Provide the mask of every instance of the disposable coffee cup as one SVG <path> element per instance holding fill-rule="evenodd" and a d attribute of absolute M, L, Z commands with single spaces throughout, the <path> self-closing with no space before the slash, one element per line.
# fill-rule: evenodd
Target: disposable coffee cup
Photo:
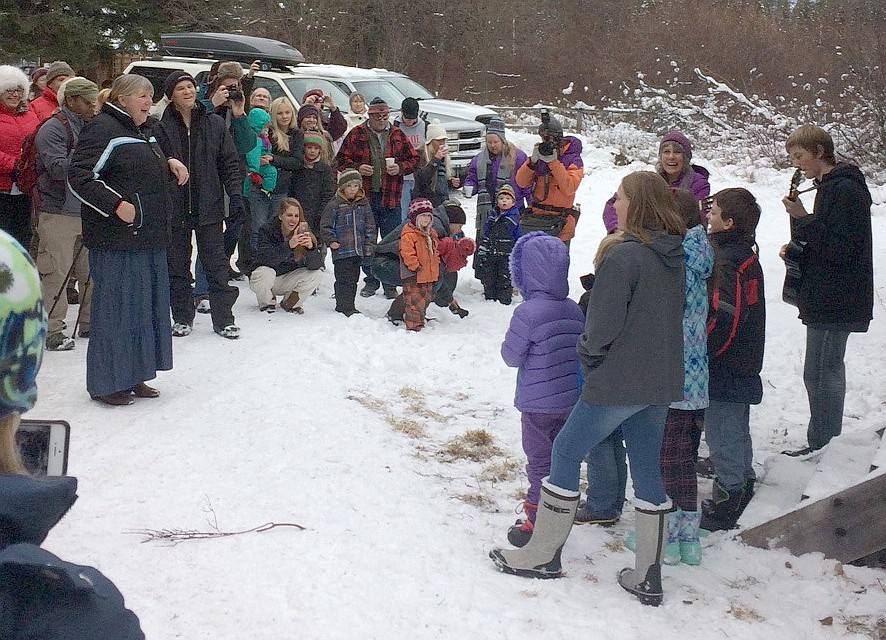
<path fill-rule="evenodd" d="M 463 190 L 464 196 L 468 198 L 472 197 L 474 190 L 474 189 L 473 185 L 464 185 Z"/>
<path fill-rule="evenodd" d="M 393 157 L 387 157 L 385 158 L 386 166 L 388 167 L 392 167 L 396 164 L 396 159 Z"/>

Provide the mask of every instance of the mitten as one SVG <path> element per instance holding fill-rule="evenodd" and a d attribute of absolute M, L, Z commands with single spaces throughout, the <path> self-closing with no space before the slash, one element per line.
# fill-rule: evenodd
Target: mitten
<path fill-rule="evenodd" d="M 255 172 L 249 172 L 247 175 L 253 184 L 257 187 L 261 187 L 263 181 L 261 175 Z"/>

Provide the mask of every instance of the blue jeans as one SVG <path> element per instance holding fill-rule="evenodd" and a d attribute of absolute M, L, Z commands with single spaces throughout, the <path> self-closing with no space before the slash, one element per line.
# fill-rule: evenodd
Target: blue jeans
<path fill-rule="evenodd" d="M 400 207 L 390 208 L 382 207 L 382 196 L 381 192 L 372 192 L 370 195 L 370 202 L 377 229 L 380 234 L 381 238 L 383 238 L 396 228 L 401 222 Z M 366 275 L 364 281 L 367 285 L 376 289 L 379 287 L 379 280 L 372 275 L 371 270 L 371 259 L 364 259 L 362 266 L 363 270 Z"/>
<path fill-rule="evenodd" d="M 755 479 L 752 463 L 753 459 L 752 444 L 749 429 L 749 404 L 711 400 L 705 412 L 705 436 L 717 480 L 725 490 L 734 491 L 741 489 L 747 481 Z"/>
<path fill-rule="evenodd" d="M 621 429 L 618 428 L 590 451 L 585 458 L 587 466 L 587 511 L 601 517 L 616 517 L 621 515 L 625 499 L 627 476 L 626 452 Z"/>
<path fill-rule="evenodd" d="M 803 376 L 810 408 L 810 418 L 807 434 L 809 447 L 822 448 L 834 437 L 841 434 L 846 385 L 844 358 L 849 332 L 835 330 L 807 327 L 806 353 Z"/>
<path fill-rule="evenodd" d="M 401 202 L 400 206 L 401 212 L 401 221 L 404 222 L 408 219 L 408 211 L 410 203 L 412 199 L 412 194 L 414 189 L 415 183 L 414 179 L 412 180 L 404 178 L 402 194 L 401 195 Z"/>
<path fill-rule="evenodd" d="M 247 199 L 249 204 L 250 226 L 249 248 L 253 251 L 256 249 L 259 229 L 272 220 L 270 206 L 270 197 L 257 187 L 250 186 L 249 193 Z"/>
<path fill-rule="evenodd" d="M 662 505 L 668 501 L 660 474 L 660 451 L 667 411 L 667 406 L 612 406 L 590 405 L 580 398 L 554 442 L 552 453 L 550 483 L 563 489 L 578 491 L 581 462 L 590 450 L 599 444 L 620 426 L 625 439 L 635 498 L 653 505 Z"/>

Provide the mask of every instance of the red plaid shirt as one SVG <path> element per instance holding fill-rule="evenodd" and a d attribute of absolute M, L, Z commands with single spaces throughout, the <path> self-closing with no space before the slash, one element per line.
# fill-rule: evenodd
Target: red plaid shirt
<path fill-rule="evenodd" d="M 393 176 L 383 172 L 381 185 L 382 206 L 391 209 L 400 207 L 404 175 L 413 173 L 418 163 L 418 156 L 405 134 L 398 127 L 391 125 L 388 140 L 382 156 L 387 157 L 394 157 L 401 171 Z M 372 165 L 369 135 L 375 135 L 369 129 L 368 122 L 353 128 L 345 138 L 336 158 L 339 172 L 351 168 L 357 170 L 361 164 Z M 363 189 L 368 196 L 371 192 L 371 177 L 363 176 Z"/>

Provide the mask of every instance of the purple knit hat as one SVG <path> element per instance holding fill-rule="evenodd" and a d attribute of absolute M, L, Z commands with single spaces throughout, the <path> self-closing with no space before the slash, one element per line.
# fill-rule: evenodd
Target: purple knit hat
<path fill-rule="evenodd" d="M 675 130 L 669 132 L 661 139 L 659 147 L 659 154 L 663 145 L 668 142 L 673 142 L 679 145 L 683 149 L 684 154 L 687 165 L 692 158 L 692 145 L 688 138 L 682 133 L 679 131 Z"/>

